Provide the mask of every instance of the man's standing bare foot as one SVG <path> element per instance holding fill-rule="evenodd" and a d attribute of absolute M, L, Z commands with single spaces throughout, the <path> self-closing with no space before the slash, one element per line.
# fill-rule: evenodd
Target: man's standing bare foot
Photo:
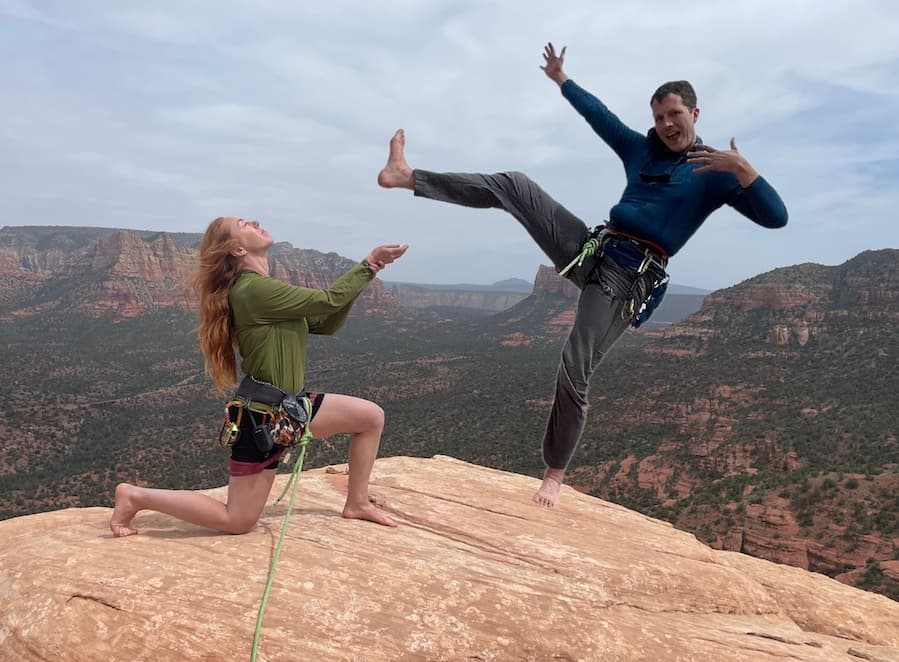
<path fill-rule="evenodd" d="M 404 153 L 405 135 L 403 129 L 398 129 L 390 140 L 388 160 L 384 168 L 379 172 L 377 180 L 380 186 L 386 188 L 401 188 L 414 189 L 414 178 L 412 169 L 406 161 Z"/>
<path fill-rule="evenodd" d="M 540 487 L 533 496 L 533 501 L 538 505 L 548 508 L 554 507 L 559 501 L 561 488 L 564 478 L 565 473 L 563 469 L 556 469 L 547 467 L 544 473 L 544 477 Z"/>
<path fill-rule="evenodd" d="M 116 487 L 115 494 L 115 503 L 114 510 L 109 523 L 110 529 L 115 537 L 123 537 L 133 535 L 140 532 L 130 526 L 131 521 L 139 509 L 133 502 L 133 493 L 138 488 L 127 483 L 121 483 Z"/>

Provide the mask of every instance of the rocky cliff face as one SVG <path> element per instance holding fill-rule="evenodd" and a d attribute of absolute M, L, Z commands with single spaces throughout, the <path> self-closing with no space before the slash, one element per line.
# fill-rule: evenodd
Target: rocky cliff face
<path fill-rule="evenodd" d="M 318 289 L 323 289 L 354 265 L 355 261 L 333 253 L 324 254 L 310 249 L 297 249 L 285 242 L 274 245 L 270 251 L 271 272 L 272 276 L 300 286 Z M 386 288 L 377 277 L 363 292 L 359 301 L 360 310 L 375 314 L 386 314 L 395 313 L 398 307 L 396 294 Z"/>
<path fill-rule="evenodd" d="M 579 294 L 579 290 L 568 280 L 562 277 L 551 267 L 544 265 L 540 265 L 534 280 L 533 294 L 539 296 L 558 296 L 572 301 L 576 300 Z"/>
<path fill-rule="evenodd" d="M 732 331 L 738 324 L 753 331 L 761 327 L 767 343 L 775 347 L 804 347 L 816 334 L 828 334 L 836 327 L 842 326 L 849 317 L 869 318 L 877 323 L 899 321 L 899 251 L 895 250 L 865 251 L 838 267 L 807 264 L 774 270 L 733 287 L 717 291 L 706 297 L 701 311 L 670 331 L 669 335 L 710 339 Z"/>
<path fill-rule="evenodd" d="M 707 547 L 669 525 L 564 488 L 561 506 L 551 511 L 536 507 L 528 500 L 538 481 L 441 457 L 430 459 L 390 458 L 376 461 L 371 494 L 401 523 L 397 530 L 339 518 L 347 482 L 343 466 L 305 472 L 300 479 L 297 505 L 288 527 L 261 631 L 259 654 L 265 660 L 565 660 L 637 662 L 716 660 L 759 662 L 787 659 L 818 662 L 899 661 L 899 604 L 805 571 Z M 267 507 L 256 530 L 242 536 L 218 535 L 155 513 L 139 514 L 135 521 L 142 534 L 117 540 L 108 533 L 109 508 L 63 510 L 0 522 L 0 596 L 0 658 L 11 660 L 188 660 L 248 659 L 268 566 L 285 511 L 284 503 Z M 271 494 L 278 494 L 287 478 L 281 475 Z M 224 501 L 226 487 L 208 493 Z"/>
<path fill-rule="evenodd" d="M 187 308 L 196 307 L 190 281 L 196 267 L 200 235 L 174 237 L 169 234 L 108 230 L 82 235 L 77 228 L 56 230 L 52 235 L 36 237 L 20 228 L 4 228 L 0 235 L 0 316 L 21 317 L 56 310 L 98 316 L 111 313 L 120 319 L 134 317 L 151 310 L 175 306 Z M 271 255 L 272 275 L 297 285 L 315 288 L 324 288 L 352 265 L 352 261 L 332 253 L 325 255 L 313 250 L 297 250 L 285 242 L 272 248 Z M 396 298 L 376 279 L 360 297 L 361 309 L 383 314 L 397 308 Z"/>

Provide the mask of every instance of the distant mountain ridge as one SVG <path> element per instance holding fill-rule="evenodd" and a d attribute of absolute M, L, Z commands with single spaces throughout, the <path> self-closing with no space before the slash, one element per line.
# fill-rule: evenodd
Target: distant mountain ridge
<path fill-rule="evenodd" d="M 133 267 L 127 275 L 137 278 L 141 277 L 139 269 L 142 260 L 147 268 L 146 276 L 153 281 L 165 280 L 159 270 L 167 271 L 167 278 L 173 282 L 177 273 L 182 279 L 188 275 L 191 252 L 180 252 L 176 249 L 197 249 L 202 233 L 178 233 L 93 227 L 43 226 L 7 226 L 0 229 L 0 278 L 30 278 L 34 274 L 57 274 L 69 256 L 100 242 L 100 246 L 112 235 L 119 236 L 118 242 L 126 241 L 123 237 L 132 236 L 153 247 L 164 236 L 167 247 L 160 249 L 169 256 L 140 257 L 132 256 Z M 395 296 L 399 305 L 417 308 L 469 309 L 496 312 L 510 307 L 532 293 L 535 284 L 519 278 L 510 278 L 488 285 L 464 283 L 454 284 L 437 284 L 384 281 L 383 285 Z M 321 252 L 309 249 L 294 249 L 288 242 L 280 245 L 289 249 L 274 249 L 271 254 L 285 260 L 293 249 L 312 268 L 325 268 L 324 274 L 331 274 L 334 269 L 313 258 Z M 681 309 L 691 312 L 699 307 L 697 303 L 709 291 L 671 283 L 668 295 L 685 295 L 700 297 Z M 279 276 L 297 284 L 320 288 L 326 284 L 324 280 L 311 278 L 307 269 L 301 277 L 296 270 L 296 263 L 293 277 L 280 270 Z M 120 294 L 123 306 L 134 305 L 143 310 L 147 307 L 127 302 L 128 296 Z M 130 249 L 139 252 L 142 244 L 132 242 Z M 189 300 L 182 296 L 181 305 L 189 305 Z M 160 305 L 163 299 L 155 299 Z"/>
<path fill-rule="evenodd" d="M 675 283 L 669 283 L 667 290 L 667 294 L 692 295 L 705 296 L 711 292 L 711 290 L 682 285 Z"/>
<path fill-rule="evenodd" d="M 463 283 L 453 284 L 435 284 L 389 281 L 385 281 L 385 285 L 389 287 L 400 286 L 406 286 L 419 288 L 427 290 L 445 290 L 471 292 L 494 292 L 507 293 L 511 292 L 525 294 L 530 294 L 533 286 L 531 282 L 518 278 L 512 278 L 503 280 L 488 285 L 483 285 Z"/>
<path fill-rule="evenodd" d="M 0 318 L 20 317 L 51 311 L 83 312 L 97 316 L 109 313 L 122 317 L 133 317 L 149 311 L 172 306 L 191 309 L 196 305 L 190 281 L 197 264 L 198 248 L 202 235 L 195 233 L 138 232 L 97 228 L 33 227 L 5 227 L 0 230 Z M 316 288 L 324 288 L 349 268 L 355 262 L 331 252 L 326 254 L 306 249 L 294 249 L 288 242 L 274 244 L 270 252 L 272 275 L 297 285 Z M 360 309 L 396 310 L 396 297 L 376 278 L 360 297 Z"/>
<path fill-rule="evenodd" d="M 78 250 L 113 233 L 125 232 L 150 242 L 162 234 L 169 235 L 177 245 L 183 247 L 198 246 L 202 233 L 186 233 L 99 227 L 51 226 L 0 226 L 0 249 L 17 249 L 30 248 L 43 251 L 62 250 Z"/>

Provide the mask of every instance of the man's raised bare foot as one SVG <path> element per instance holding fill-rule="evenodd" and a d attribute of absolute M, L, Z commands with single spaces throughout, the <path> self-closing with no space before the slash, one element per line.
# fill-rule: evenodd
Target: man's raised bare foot
<path fill-rule="evenodd" d="M 123 537 L 139 533 L 139 531 L 130 526 L 130 522 L 140 509 L 133 504 L 133 492 L 137 489 L 135 486 L 125 483 L 121 483 L 116 487 L 115 494 L 115 507 L 109 523 L 110 529 L 115 537 Z"/>
<path fill-rule="evenodd" d="M 372 503 L 366 503 L 361 506 L 355 506 L 345 505 L 342 515 L 344 518 L 365 520 L 390 527 L 395 527 L 398 525 L 388 515 Z"/>
<path fill-rule="evenodd" d="M 388 161 L 384 168 L 379 172 L 377 180 L 380 186 L 386 188 L 401 188 L 414 189 L 414 178 L 412 169 L 406 161 L 404 153 L 405 135 L 403 129 L 398 129 L 390 140 Z"/>
<path fill-rule="evenodd" d="M 564 476 L 564 470 L 559 469 L 547 468 L 544 473 L 544 477 L 540 487 L 535 493 L 532 498 L 535 503 L 543 507 L 550 508 L 554 507 L 559 501 L 561 487 Z"/>

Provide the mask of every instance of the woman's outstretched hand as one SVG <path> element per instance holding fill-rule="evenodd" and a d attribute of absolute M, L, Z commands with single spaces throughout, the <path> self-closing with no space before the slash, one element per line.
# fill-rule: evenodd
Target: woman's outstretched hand
<path fill-rule="evenodd" d="M 372 274 L 375 275 L 388 264 L 393 262 L 401 257 L 405 253 L 409 246 L 408 245 L 391 244 L 375 247 L 365 259 Z"/>

